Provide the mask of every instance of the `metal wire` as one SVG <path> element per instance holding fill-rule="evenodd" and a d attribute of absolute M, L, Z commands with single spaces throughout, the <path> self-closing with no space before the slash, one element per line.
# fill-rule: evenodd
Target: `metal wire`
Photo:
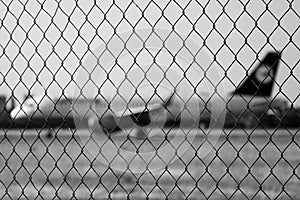
<path fill-rule="evenodd" d="M 300 3 L 294 0 L 270 1 L 219 0 L 209 1 L 182 0 L 170 1 L 67 1 L 49 0 L 45 1 L 6 1 L 0 0 L 0 80 L 0 87 L 9 97 L 1 99 L 0 174 L 0 196 L 4 199 L 85 199 L 89 198 L 110 199 L 138 198 L 149 199 L 300 199 L 299 156 L 299 110 L 295 108 L 300 94 L 298 90 L 290 96 L 285 88 L 291 85 L 296 88 L 299 84 L 300 43 L 299 39 Z M 276 114 L 268 115 L 267 111 L 253 119 L 244 119 L 242 115 L 237 117 L 228 109 L 227 115 L 231 114 L 236 123 L 225 129 L 217 129 L 220 133 L 218 143 L 207 140 L 211 150 L 204 158 L 199 153 L 203 147 L 205 139 L 210 135 L 214 137 L 215 132 L 209 132 L 207 137 L 197 136 L 192 142 L 188 138 L 192 135 L 198 135 L 192 130 L 186 130 L 173 123 L 166 129 L 159 123 L 158 128 L 163 135 L 160 143 L 149 139 L 137 140 L 129 137 L 133 130 L 124 130 L 128 136 L 117 138 L 111 132 L 119 130 L 120 121 L 103 131 L 106 139 L 96 134 L 99 128 L 114 120 L 116 116 L 133 111 L 129 109 L 135 102 L 124 97 L 123 88 L 143 88 L 142 82 L 134 83 L 130 77 L 140 78 L 153 89 L 154 93 L 147 101 L 137 92 L 135 97 L 140 99 L 139 104 L 149 106 L 153 97 L 161 102 L 167 97 L 162 97 L 149 75 L 152 69 L 165 78 L 156 82 L 170 85 L 176 90 L 183 82 L 195 89 L 194 96 L 186 97 L 175 95 L 178 101 L 186 103 L 196 95 L 202 102 L 207 102 L 196 89 L 203 81 L 214 88 L 221 86 L 237 88 L 242 80 L 241 73 L 248 77 L 252 69 L 267 51 L 282 51 L 284 56 L 280 59 L 281 65 L 287 72 L 285 77 L 281 76 L 281 81 L 275 80 L 275 91 L 273 97 L 267 100 L 270 108 Z M 18 105 L 24 105 L 23 94 L 30 96 L 41 94 L 42 100 L 34 100 L 37 107 L 35 112 L 41 114 L 41 124 L 37 128 L 34 116 L 25 114 L 27 119 L 20 129 L 14 120 L 9 119 L 9 105 L 13 98 Z M 209 67 L 198 69 L 204 76 L 195 83 L 189 77 L 194 64 L 199 64 L 195 58 L 185 68 L 176 57 L 183 51 L 192 58 L 197 56 L 201 50 L 205 50 L 207 57 L 212 59 Z M 154 52 L 138 50 L 134 52 L 126 45 L 132 36 L 137 43 L 142 42 L 144 47 L 154 36 L 165 51 Z M 137 153 L 144 151 L 144 145 L 148 145 L 146 151 L 154 151 L 169 143 L 175 154 L 167 159 L 156 152 L 156 158 L 148 159 Z M 98 58 L 104 55 L 113 63 L 111 68 L 85 68 L 85 61 L 92 57 Z M 136 152 L 136 156 L 130 160 L 119 151 L 110 157 L 105 157 L 106 146 L 111 140 L 114 147 Z M 171 142 L 174 130 L 185 132 L 183 141 L 177 146 Z M 223 74 L 218 81 L 209 79 L 213 64 Z M 115 60 L 121 59 L 123 54 L 129 55 L 130 59 L 128 70 Z M 181 75 L 175 82 L 166 79 L 166 74 L 174 69 Z M 201 115 L 210 112 L 209 105 L 205 105 L 191 126 L 195 128 Z M 181 45 L 173 54 L 167 48 L 168 41 L 176 43 L 177 39 Z M 139 55 L 147 54 L 152 64 L 145 69 Z M 156 172 L 149 169 L 157 159 L 164 167 Z M 49 115 L 41 109 L 43 100 L 51 104 Z M 53 129 L 51 119 L 53 115 L 60 116 L 60 123 Z M 138 30 L 150 30 L 152 34 L 144 38 L 137 34 Z M 200 47 L 194 51 L 188 46 L 190 39 L 196 42 Z M 103 93 L 108 84 L 113 90 L 109 99 Z M 66 100 L 74 91 L 78 91 L 79 96 L 74 97 L 73 104 Z M 136 173 L 135 157 L 145 169 Z M 180 111 L 176 115 L 166 108 L 167 112 L 176 120 L 180 118 Z M 220 90 L 214 90 L 213 94 L 226 101 Z M 182 156 L 180 152 L 186 142 L 190 148 Z M 114 81 L 116 73 L 126 77 L 119 82 Z M 246 128 L 242 121 L 253 120 L 255 123 Z M 84 92 L 90 88 L 96 95 L 91 98 Z M 122 114 L 114 112 L 117 107 L 127 108 Z M 194 115 L 186 106 L 181 114 Z M 97 72 L 107 78 L 99 82 Z M 62 112 L 59 106 L 69 107 L 68 112 Z M 68 119 L 75 115 L 81 117 L 73 122 Z M 105 60 L 99 59 L 97 63 L 111 65 Z M 86 82 L 78 83 L 78 77 L 85 77 Z M 97 148 L 96 155 L 91 154 L 91 147 Z M 138 116 L 133 121 L 153 116 Z M 160 35 L 154 29 L 167 30 Z M 253 112 L 249 106 L 242 113 Z M 159 62 L 166 62 L 168 67 L 162 67 Z M 107 109 L 99 113 L 99 105 Z M 91 111 L 95 117 L 87 120 Z M 123 170 L 115 170 L 114 165 L 118 165 Z M 57 105 L 59 101 L 66 101 L 63 105 Z M 71 106 L 82 105 L 78 110 Z M 89 128 L 91 122 L 98 125 Z M 278 108 L 286 108 L 278 113 Z M 150 126 L 149 132 L 156 127 Z M 115 40 L 120 45 L 113 45 Z M 285 101 L 277 100 L 284 97 Z M 218 121 L 218 116 L 212 120 Z M 120 104 L 113 105 L 114 101 Z M 110 112 L 113 116 L 107 117 Z"/>

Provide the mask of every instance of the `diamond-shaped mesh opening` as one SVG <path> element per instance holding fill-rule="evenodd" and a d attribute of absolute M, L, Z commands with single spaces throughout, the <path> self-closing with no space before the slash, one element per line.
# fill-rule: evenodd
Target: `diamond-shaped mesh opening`
<path fill-rule="evenodd" d="M 300 47 L 300 1 L 226 0 L 203 1 L 189 0 L 163 1 L 55 1 L 30 1 L 0 1 L 0 198 L 7 199 L 132 199 L 299 199 L 300 175 L 299 165 L 300 141 L 298 134 L 300 125 Z M 267 55 L 277 57 L 278 63 L 271 59 Z"/>

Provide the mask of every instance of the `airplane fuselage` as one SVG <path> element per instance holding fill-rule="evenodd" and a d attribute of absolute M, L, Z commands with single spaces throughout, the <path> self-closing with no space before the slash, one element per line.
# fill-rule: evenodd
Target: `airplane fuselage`
<path fill-rule="evenodd" d="M 234 95 L 226 98 L 227 99 L 217 98 L 201 98 L 201 100 L 194 98 L 190 99 L 188 103 L 175 99 L 173 103 L 165 110 L 155 116 L 151 116 L 153 123 L 155 123 L 159 126 L 163 126 L 166 124 L 172 124 L 176 123 L 182 126 L 195 126 L 195 124 L 204 123 L 207 127 L 213 120 L 213 123 L 224 118 L 224 113 L 226 113 L 226 118 L 223 120 L 224 126 L 233 125 L 240 122 L 241 123 L 246 120 L 254 120 L 258 121 L 271 107 L 272 101 L 268 98 L 256 96 L 256 97 L 244 95 Z M 131 120 L 118 120 L 114 117 L 117 112 L 126 108 L 126 103 L 114 102 L 116 106 L 112 108 L 112 104 L 102 100 L 80 99 L 75 102 L 69 99 L 60 99 L 62 100 L 48 101 L 40 104 L 37 109 L 35 109 L 22 115 L 17 115 L 14 121 L 15 125 L 23 127 L 37 127 L 41 128 L 45 127 L 64 127 L 75 128 L 76 125 L 81 127 L 96 126 L 100 119 L 100 124 L 110 130 L 116 126 L 120 126 L 123 128 L 129 128 L 135 125 Z M 133 104 L 138 105 L 143 104 L 140 102 L 133 102 Z M 91 124 L 91 118 L 93 122 Z"/>

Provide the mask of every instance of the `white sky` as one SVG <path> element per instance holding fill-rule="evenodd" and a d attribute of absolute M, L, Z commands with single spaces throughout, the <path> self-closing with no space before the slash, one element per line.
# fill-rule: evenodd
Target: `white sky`
<path fill-rule="evenodd" d="M 80 0 L 76 3 L 70 0 L 62 0 L 59 4 L 54 0 L 48 0 L 41 6 L 42 1 L 10 1 L 6 0 L 0 2 L 0 18 L 1 22 L 0 33 L 0 84 L 1 94 L 10 95 L 12 89 L 17 97 L 22 97 L 30 89 L 33 94 L 43 94 L 43 88 L 47 88 L 47 93 L 52 97 L 60 96 L 63 90 L 67 96 L 72 96 L 74 89 L 74 81 L 72 81 L 72 74 L 77 71 L 81 62 L 85 63 L 91 51 L 94 51 L 110 39 L 114 34 L 114 28 L 119 35 L 133 30 L 133 26 L 137 29 L 154 27 L 171 31 L 173 24 L 176 31 L 187 38 L 193 40 L 197 45 L 202 46 L 204 39 L 206 46 L 210 49 L 208 57 L 215 55 L 220 65 L 215 66 L 222 71 L 220 75 L 224 76 L 224 69 L 229 69 L 227 73 L 228 78 L 224 78 L 222 82 L 227 91 L 233 90 L 246 74 L 245 69 L 249 69 L 257 63 L 256 57 L 257 53 L 260 59 L 270 50 L 284 50 L 277 79 L 277 84 L 274 89 L 274 96 L 281 90 L 280 97 L 286 96 L 300 106 L 300 100 L 296 99 L 300 91 L 300 61 L 300 15 L 300 1 L 296 0 L 290 4 L 287 0 L 270 1 L 266 11 L 265 3 L 269 1 L 257 0 L 240 0 L 220 1 L 225 6 L 225 10 L 216 0 L 209 1 L 204 14 L 201 6 L 205 6 L 208 1 L 204 0 L 199 0 L 200 6 L 196 1 L 182 0 L 169 3 L 165 1 L 156 1 L 138 0 L 133 2 L 126 0 L 115 0 L 116 4 L 111 7 L 112 1 L 96 1 L 97 6 L 90 0 Z M 246 4 L 246 12 L 242 4 Z M 248 38 L 246 43 L 244 35 Z M 185 16 L 181 16 L 184 10 Z M 269 43 L 266 41 L 269 36 Z"/>

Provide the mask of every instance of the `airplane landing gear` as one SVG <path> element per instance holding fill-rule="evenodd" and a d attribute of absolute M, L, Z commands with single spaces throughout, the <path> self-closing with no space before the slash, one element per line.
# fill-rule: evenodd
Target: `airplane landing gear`
<path fill-rule="evenodd" d="M 46 137 L 47 139 L 51 139 L 52 138 L 54 134 L 53 135 L 53 130 L 49 129 L 48 129 L 46 133 Z"/>

